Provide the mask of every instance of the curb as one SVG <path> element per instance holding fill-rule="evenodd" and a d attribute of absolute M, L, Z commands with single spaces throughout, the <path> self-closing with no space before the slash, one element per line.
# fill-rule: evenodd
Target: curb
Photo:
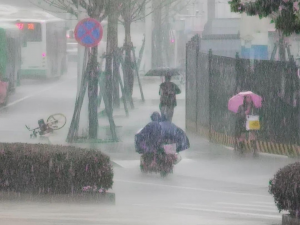
<path fill-rule="evenodd" d="M 290 157 L 283 155 L 281 155 L 271 154 L 259 152 L 259 155 L 267 157 L 271 157 L 278 158 L 288 159 Z M 233 151 L 234 151 L 234 148 L 232 147 L 227 146 L 223 145 L 222 146 L 228 150 Z"/>
<path fill-rule="evenodd" d="M 274 155 L 278 156 L 295 158 L 300 156 L 300 146 L 289 144 L 276 143 L 272 142 L 262 141 L 256 141 L 257 149 L 258 149 L 260 154 L 269 155 Z M 231 147 L 235 146 L 235 138 L 232 136 L 213 131 L 211 131 L 211 142 L 216 144 L 220 144 L 224 146 Z M 206 128 L 201 127 L 198 132 L 194 132 L 196 131 L 190 123 L 190 127 L 187 123 L 187 129 L 188 129 L 193 133 L 197 134 L 204 137 L 208 139 L 209 137 L 209 130 Z M 251 150 L 250 141 L 245 141 L 246 151 L 250 152 Z"/>
<path fill-rule="evenodd" d="M 0 197 L 1 201 L 12 201 L 41 202 L 62 203 L 80 203 L 84 202 L 89 203 L 96 203 L 111 204 L 115 205 L 115 193 L 110 192 L 102 193 L 92 193 L 70 194 L 28 194 L 24 193 L 8 192 L 0 192 Z"/>
<path fill-rule="evenodd" d="M 287 215 L 282 215 L 282 225 L 300 225 L 300 219 L 291 217 L 290 215 L 286 214 Z"/>

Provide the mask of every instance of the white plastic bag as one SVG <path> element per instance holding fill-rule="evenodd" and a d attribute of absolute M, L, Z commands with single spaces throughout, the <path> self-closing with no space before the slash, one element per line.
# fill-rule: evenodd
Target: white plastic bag
<path fill-rule="evenodd" d="M 176 143 L 172 144 L 170 144 L 164 145 L 164 150 L 166 154 L 176 154 Z"/>
<path fill-rule="evenodd" d="M 255 115 L 248 115 L 247 118 L 246 125 L 246 129 L 247 131 L 254 130 L 260 130 L 260 125 L 259 116 Z"/>

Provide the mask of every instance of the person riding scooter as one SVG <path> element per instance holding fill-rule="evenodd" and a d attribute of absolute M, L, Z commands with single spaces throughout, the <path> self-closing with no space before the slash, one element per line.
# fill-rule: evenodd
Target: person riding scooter
<path fill-rule="evenodd" d="M 178 163 L 180 158 L 178 153 L 189 148 L 189 141 L 185 133 L 173 123 L 167 120 L 165 116 L 160 117 L 159 113 L 154 112 L 151 117 L 152 122 L 149 123 L 135 135 L 135 143 L 136 151 L 143 156 L 141 156 L 141 168 L 142 172 L 152 172 L 159 173 L 163 176 L 165 176 L 173 171 L 174 165 Z"/>

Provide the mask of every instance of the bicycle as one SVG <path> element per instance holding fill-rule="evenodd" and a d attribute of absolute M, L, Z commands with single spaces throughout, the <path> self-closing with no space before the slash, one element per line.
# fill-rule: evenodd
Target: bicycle
<path fill-rule="evenodd" d="M 36 138 L 38 134 L 41 136 L 49 133 L 53 133 L 54 130 L 58 130 L 64 127 L 66 123 L 66 118 L 63 114 L 59 113 L 57 113 L 49 116 L 47 120 L 47 123 L 45 123 L 44 119 L 42 119 L 38 120 L 38 124 L 39 126 L 37 128 L 31 129 L 29 126 L 25 125 L 28 130 L 31 131 L 32 131 L 32 134 L 30 136 L 30 138 Z"/>

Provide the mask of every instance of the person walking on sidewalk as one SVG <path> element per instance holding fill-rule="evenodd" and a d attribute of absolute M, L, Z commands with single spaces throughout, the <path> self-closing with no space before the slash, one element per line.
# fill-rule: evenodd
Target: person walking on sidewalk
<path fill-rule="evenodd" d="M 249 115 L 258 115 L 258 111 L 254 106 L 251 96 L 245 96 L 244 99 L 243 104 L 238 108 L 236 126 L 236 136 L 238 140 L 237 146 L 239 151 L 243 152 L 245 149 L 245 143 L 247 136 L 246 138 L 247 134 L 250 141 L 250 144 L 253 151 L 254 156 L 257 156 L 256 135 L 256 131 L 252 130 L 248 130 L 246 129 L 247 117 Z"/>
<path fill-rule="evenodd" d="M 165 78 L 165 82 L 164 82 L 160 85 L 159 94 L 161 96 L 160 99 L 160 107 L 161 115 L 165 117 L 168 121 L 172 121 L 172 119 L 174 112 L 174 108 L 177 106 L 176 95 L 181 93 L 181 91 L 177 85 L 175 83 L 171 82 L 171 77 L 170 75 L 166 75 Z"/>

